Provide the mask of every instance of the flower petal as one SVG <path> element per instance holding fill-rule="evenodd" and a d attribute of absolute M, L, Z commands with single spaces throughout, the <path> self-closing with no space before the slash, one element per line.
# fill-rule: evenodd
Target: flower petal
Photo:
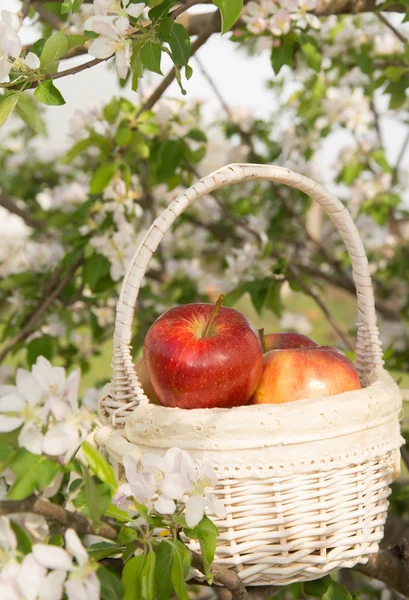
<path fill-rule="evenodd" d="M 38 56 L 32 52 L 29 52 L 24 60 L 25 64 L 30 68 L 34 70 L 39 68 L 40 64 L 40 60 Z"/>
<path fill-rule="evenodd" d="M 108 11 L 111 0 L 94 0 L 93 5 L 96 14 L 106 14 Z"/>
<path fill-rule="evenodd" d="M 33 374 L 23 369 L 17 369 L 16 378 L 16 385 L 19 393 L 32 407 L 40 403 L 42 397 L 43 391 L 33 375 Z"/>
<path fill-rule="evenodd" d="M 49 569 L 54 569 L 66 571 L 71 571 L 73 567 L 69 554 L 66 550 L 57 546 L 44 544 L 35 544 L 32 549 L 32 553 L 38 562 Z"/>
<path fill-rule="evenodd" d="M 118 75 L 121 79 L 125 79 L 127 75 L 130 63 L 128 60 L 125 52 L 121 50 L 119 50 L 116 54 L 116 68 Z"/>
<path fill-rule="evenodd" d="M 49 361 L 44 357 L 40 355 L 32 368 L 32 373 L 36 380 L 44 391 L 49 392 L 51 387 L 57 389 L 62 389 L 65 381 L 65 369 L 62 367 L 53 367 Z"/>
<path fill-rule="evenodd" d="M 193 528 L 202 520 L 204 513 L 206 502 L 204 497 L 199 495 L 194 495 L 189 497 L 186 503 L 185 517 L 188 527 Z"/>
<path fill-rule="evenodd" d="M 20 20 L 17 13 L 14 13 L 7 10 L 2 10 L 1 13 L 1 20 L 11 29 L 16 32 L 18 32 L 20 28 Z"/>
<path fill-rule="evenodd" d="M 88 49 L 88 53 L 96 58 L 104 59 L 109 57 L 114 54 L 114 50 L 112 42 L 110 38 L 101 36 L 94 40 L 90 45 Z"/>
<path fill-rule="evenodd" d="M 136 461 L 135 460 L 132 456 L 128 455 L 124 455 L 122 458 L 123 465 L 125 469 L 126 478 L 128 482 L 131 482 L 135 480 L 138 472 L 137 469 Z"/>
<path fill-rule="evenodd" d="M 164 470 L 163 459 L 158 455 L 154 453 L 145 453 L 141 459 L 142 470 L 148 473 L 154 474 L 158 471 Z"/>
<path fill-rule="evenodd" d="M 218 498 L 213 494 L 206 494 L 206 499 L 209 510 L 213 513 L 220 518 L 226 517 L 227 513 L 226 508 L 222 500 Z"/>
<path fill-rule="evenodd" d="M 154 506 L 155 510 L 160 514 L 173 514 L 175 510 L 176 506 L 175 501 L 163 494 L 155 501 Z"/>
<path fill-rule="evenodd" d="M 6 433 L 12 431 L 13 431 L 18 428 L 23 424 L 24 420 L 21 418 L 12 417 L 8 417 L 3 415 L 0 415 L 0 433 Z"/>
<path fill-rule="evenodd" d="M 11 412 L 18 413 L 22 410 L 24 406 L 24 402 L 20 396 L 16 394 L 10 394 L 0 397 L 0 412 Z"/>
<path fill-rule="evenodd" d="M 121 16 L 115 20 L 114 24 L 117 30 L 117 34 L 118 33 L 122 35 L 125 35 L 130 26 L 130 23 L 128 18 L 124 16 Z"/>
<path fill-rule="evenodd" d="M 87 552 L 83 546 L 77 534 L 73 529 L 69 528 L 65 533 L 64 540 L 65 538 L 65 546 L 69 553 L 74 556 L 77 561 L 78 565 L 82 567 L 88 562 L 88 556 Z"/>
<path fill-rule="evenodd" d="M 217 476 L 215 472 L 213 467 L 208 463 L 204 463 L 199 467 L 198 472 L 198 478 L 201 479 L 208 479 L 210 483 L 210 485 L 214 487 L 217 483 Z"/>
<path fill-rule="evenodd" d="M 78 391 L 80 380 L 81 373 L 80 369 L 76 369 L 69 375 L 65 383 L 64 387 L 63 396 L 70 406 L 72 411 L 74 412 L 78 411 Z"/>
<path fill-rule="evenodd" d="M 80 441 L 77 429 L 72 423 L 59 423 L 47 431 L 44 437 L 43 450 L 46 454 L 53 456 L 61 456 L 68 452 L 74 451 L 78 448 Z"/>
<path fill-rule="evenodd" d="M 137 3 L 135 4 L 128 5 L 126 9 L 127 14 L 135 18 L 138 18 L 142 13 L 146 6 L 144 3 Z"/>
<path fill-rule="evenodd" d="M 28 422 L 23 427 L 18 436 L 18 441 L 19 447 L 25 448 L 33 454 L 39 455 L 43 453 L 42 452 L 44 436 L 41 432 L 37 425 L 32 423 Z"/>
<path fill-rule="evenodd" d="M 63 593 L 63 583 L 65 579 L 67 574 L 65 570 L 56 570 L 49 573 L 46 577 L 41 587 L 39 596 L 39 600 L 61 600 Z"/>
<path fill-rule="evenodd" d="M 16 550 L 17 546 L 17 542 L 16 537 L 13 531 L 10 526 L 9 519 L 3 516 L 0 519 L 0 546 L 7 554 L 7 552 Z"/>
<path fill-rule="evenodd" d="M 189 482 L 182 474 L 178 473 L 172 473 L 159 482 L 159 489 L 165 494 L 171 498 L 177 500 L 181 500 L 190 487 Z"/>
<path fill-rule="evenodd" d="M 105 37 L 110 38 L 117 39 L 118 35 L 118 31 L 114 23 L 117 17 L 111 16 L 95 15 L 86 20 L 84 24 L 84 29 L 88 31 L 93 31 Z"/>
<path fill-rule="evenodd" d="M 130 488 L 133 495 L 135 499 L 144 504 L 148 503 L 151 499 L 155 491 L 155 487 L 152 486 L 147 479 L 143 474 L 138 474 L 137 478 L 130 484 Z"/>
<path fill-rule="evenodd" d="M 22 562 L 17 584 L 23 596 L 27 600 L 35 600 L 38 596 L 44 580 L 47 574 L 47 570 L 44 566 L 39 564 L 32 554 L 28 554 L 24 558 Z"/>

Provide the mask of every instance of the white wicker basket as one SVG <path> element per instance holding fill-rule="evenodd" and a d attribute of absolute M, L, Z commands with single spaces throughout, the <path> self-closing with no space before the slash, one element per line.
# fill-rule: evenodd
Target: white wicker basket
<path fill-rule="evenodd" d="M 218 472 L 219 482 L 214 492 L 224 501 L 228 513 L 225 519 L 213 518 L 220 531 L 215 561 L 238 572 L 246 585 L 286 584 L 320 577 L 334 569 L 366 562 L 370 554 L 376 552 L 382 537 L 388 504 L 389 484 L 399 475 L 399 464 L 401 395 L 397 386 L 383 368 L 381 344 L 377 327 L 372 286 L 367 258 L 357 229 L 349 213 L 340 201 L 312 180 L 285 168 L 264 165 L 237 164 L 227 166 L 198 181 L 170 204 L 153 223 L 132 259 L 124 279 L 116 314 L 112 382 L 100 400 L 100 416 L 105 426 L 97 433 L 97 440 L 121 476 L 121 462 L 123 454 L 131 454 L 138 460 L 145 451 L 164 453 L 169 447 L 178 446 L 190 452 L 196 462 L 210 461 Z M 302 400 L 284 405 L 260 405 L 223 409 L 180 410 L 150 404 L 135 373 L 130 344 L 134 310 L 140 286 L 153 253 L 175 219 L 194 201 L 221 187 L 252 179 L 261 179 L 288 185 L 306 193 L 324 209 L 340 232 L 350 255 L 358 301 L 358 327 L 355 364 L 363 386 L 361 390 L 315 400 Z"/>

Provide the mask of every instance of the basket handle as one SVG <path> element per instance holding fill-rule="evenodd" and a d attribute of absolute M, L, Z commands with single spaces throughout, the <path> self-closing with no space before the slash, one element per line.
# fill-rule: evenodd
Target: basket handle
<path fill-rule="evenodd" d="M 306 193 L 323 208 L 337 228 L 345 243 L 352 263 L 353 278 L 357 289 L 358 313 L 356 355 L 355 365 L 363 385 L 367 385 L 373 372 L 382 368 L 383 363 L 381 343 L 377 326 L 373 291 L 368 262 L 361 238 L 349 212 L 341 202 L 316 182 L 300 174 L 283 167 L 253 164 L 230 164 L 201 179 L 170 203 L 160 216 L 156 218 L 132 258 L 126 272 L 117 304 L 114 339 L 112 387 L 109 396 L 105 396 L 101 403 L 114 425 L 121 425 L 137 403 L 147 398 L 135 373 L 130 344 L 134 311 L 140 286 L 153 253 L 176 218 L 181 215 L 190 204 L 213 191 L 230 184 L 251 180 L 264 180 L 285 184 Z"/>

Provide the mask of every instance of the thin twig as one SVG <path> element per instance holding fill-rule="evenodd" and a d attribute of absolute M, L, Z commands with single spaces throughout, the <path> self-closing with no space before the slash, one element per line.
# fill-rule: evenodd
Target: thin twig
<path fill-rule="evenodd" d="M 250 600 L 250 597 L 242 580 L 235 572 L 214 563 L 210 566 L 210 570 L 216 582 L 223 585 L 232 593 L 232 600 Z M 192 566 L 202 571 L 203 569 L 203 562 L 200 554 L 192 551 L 189 552 Z"/>
<path fill-rule="evenodd" d="M 31 0 L 23 0 L 21 9 L 18 13 L 18 16 L 20 20 L 21 25 L 27 16 L 29 12 L 30 8 Z"/>
<path fill-rule="evenodd" d="M 45 22 L 49 25 L 54 29 L 58 31 L 58 30 L 62 29 L 63 25 L 62 21 L 54 14 L 45 9 L 42 5 L 38 0 L 34 0 L 33 5 L 41 18 Z"/>
<path fill-rule="evenodd" d="M 342 330 L 338 325 L 328 309 L 317 294 L 309 287 L 297 273 L 295 269 L 289 265 L 288 270 L 291 276 L 304 291 L 308 295 L 313 299 L 320 308 L 327 320 L 334 330 L 342 340 L 349 350 L 354 351 L 354 347 L 348 339 Z"/>
<path fill-rule="evenodd" d="M 229 118 L 232 119 L 233 117 L 231 109 L 227 103 L 219 89 L 199 58 L 198 56 L 195 56 L 195 61 L 199 67 L 202 74 L 209 84 L 215 95 Z"/>
<path fill-rule="evenodd" d="M 29 336 L 35 329 L 37 323 L 43 316 L 51 304 L 57 299 L 71 279 L 76 271 L 85 259 L 82 253 L 70 266 L 64 277 L 60 278 L 61 274 L 60 267 L 54 274 L 51 281 L 52 285 L 50 292 L 46 297 L 42 296 L 40 300 L 18 333 L 6 343 L 0 353 L 0 364 L 4 359 L 15 346 Z"/>
<path fill-rule="evenodd" d="M 58 505 L 45 500 L 39 499 L 34 495 L 19 501 L 6 500 L 0 501 L 0 515 L 16 514 L 21 513 L 28 513 L 40 515 L 51 521 L 55 521 L 69 528 L 73 528 L 78 534 L 88 534 L 99 535 L 107 539 L 116 540 L 118 533 L 114 527 L 105 522 L 101 522 L 100 526 L 96 532 L 91 520 L 87 518 L 82 514 L 69 511 Z"/>
<path fill-rule="evenodd" d="M 409 41 L 388 19 L 380 12 L 376 12 L 375 15 L 376 13 L 377 18 L 385 24 L 394 34 L 404 45 L 407 45 Z"/>
<path fill-rule="evenodd" d="M 380 124 L 380 119 L 378 111 L 375 103 L 373 99 L 371 99 L 370 104 L 370 109 L 373 114 L 374 118 L 375 129 L 380 147 L 381 147 L 383 150 L 384 146 Z"/>
<path fill-rule="evenodd" d="M 174 80 L 176 76 L 176 71 L 173 67 L 141 107 L 138 114 L 151 109 L 164 93 L 166 90 Z M 208 24 L 207 28 L 203 30 L 192 45 L 190 55 L 192 57 L 217 29 L 218 21 L 213 15 Z"/>
<path fill-rule="evenodd" d="M 33 218 L 29 213 L 29 212 L 23 209 L 18 206 L 14 199 L 4 194 L 0 194 L 0 205 L 9 212 L 14 214 L 20 217 L 24 222 L 28 226 L 38 231 L 43 231 L 44 227 L 42 222 Z"/>
<path fill-rule="evenodd" d="M 397 182 L 400 166 L 405 154 L 407 149 L 409 145 L 409 130 L 408 130 L 400 150 L 393 170 L 392 177 L 392 184 L 395 184 Z"/>

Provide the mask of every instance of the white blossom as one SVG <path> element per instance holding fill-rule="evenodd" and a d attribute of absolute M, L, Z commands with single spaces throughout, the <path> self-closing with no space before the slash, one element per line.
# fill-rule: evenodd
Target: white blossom
<path fill-rule="evenodd" d="M 0 432 L 6 432 L 15 430 L 21 427 L 18 438 L 19 446 L 25 448 L 34 454 L 46 454 L 59 457 L 63 462 L 67 462 L 77 450 L 90 428 L 91 422 L 91 415 L 84 409 L 79 409 L 77 396 L 80 376 L 79 370 L 74 371 L 66 378 L 65 369 L 61 367 L 53 367 L 45 357 L 39 357 L 33 366 L 31 373 L 22 369 L 17 369 L 16 380 L 16 386 L 9 386 L 5 394 L 0 397 Z"/>
<path fill-rule="evenodd" d="M 203 517 L 206 507 L 222 518 L 226 513 L 224 505 L 208 488 L 216 486 L 217 478 L 213 468 L 207 464 L 197 467 L 188 453 L 177 448 L 171 448 L 162 456 L 152 453 L 147 453 L 142 456 L 139 472 L 134 459 L 130 456 L 123 456 L 123 461 L 127 482 L 119 486 L 114 502 L 123 509 L 129 509 L 130 505 L 128 499 L 134 497 L 137 501 L 147 505 L 160 514 L 169 515 L 173 514 L 177 506 L 185 504 L 185 516 L 188 527 L 193 527 L 199 523 Z"/>
<path fill-rule="evenodd" d="M 20 26 L 20 21 L 17 14 L 6 10 L 2 10 L 0 16 L 1 16 L 0 23 L 0 83 L 7 82 L 9 81 L 9 74 L 12 67 L 12 62 L 8 59 L 12 58 L 17 59 L 20 55 L 22 48 L 22 43 L 18 33 Z"/>
<path fill-rule="evenodd" d="M 116 54 L 116 67 L 119 77 L 123 79 L 126 78 L 130 63 L 132 51 L 131 40 L 125 36 L 130 26 L 128 18 L 124 16 L 95 15 L 87 20 L 85 24 L 85 29 L 99 33 L 99 37 L 92 41 L 88 49 L 89 53 L 96 58 L 104 59 Z"/>
<path fill-rule="evenodd" d="M 342 124 L 347 128 L 358 133 L 365 133 L 373 120 L 369 105 L 369 99 L 360 88 L 352 89 L 348 87 L 328 87 L 326 97 L 324 101 L 324 105 L 332 122 Z"/>
<path fill-rule="evenodd" d="M 137 241 L 134 229 L 129 223 L 123 222 L 120 228 L 112 234 L 106 232 L 99 236 L 94 236 L 90 241 L 90 245 L 94 247 L 97 251 L 108 259 L 111 263 L 110 272 L 110 276 L 114 281 L 118 281 L 124 274 L 130 260 L 137 246 Z"/>

